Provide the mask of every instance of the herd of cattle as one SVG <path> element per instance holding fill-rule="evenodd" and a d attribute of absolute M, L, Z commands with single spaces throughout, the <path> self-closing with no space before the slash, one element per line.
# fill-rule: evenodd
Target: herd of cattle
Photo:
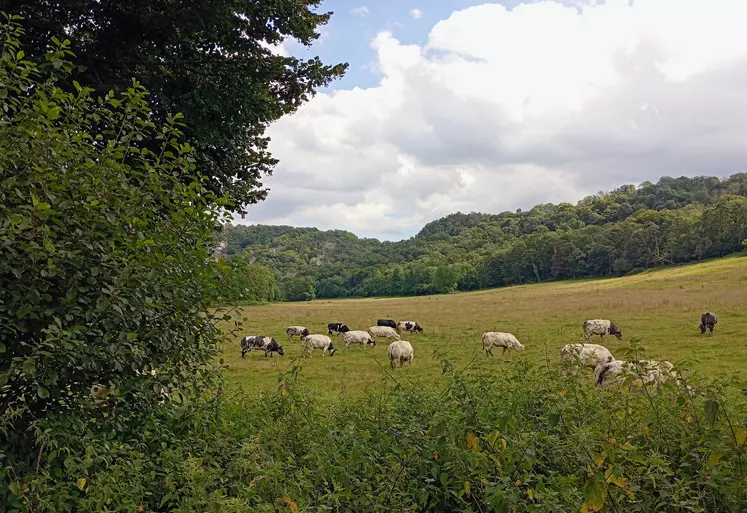
<path fill-rule="evenodd" d="M 311 334 L 305 326 L 291 326 L 286 329 L 286 334 L 291 341 L 295 336 L 299 337 L 304 356 L 310 356 L 314 349 L 320 350 L 323 357 L 328 351 L 331 357 L 338 350 L 334 347 L 330 334 L 342 335 L 342 340 L 348 350 L 350 345 L 375 346 L 377 337 L 393 341 L 388 345 L 388 355 L 392 367 L 400 366 L 406 363 L 411 366 L 414 355 L 414 351 L 410 342 L 401 340 L 401 332 L 422 333 L 422 328 L 415 321 L 402 321 L 398 323 L 392 320 L 379 319 L 376 326 L 369 327 L 367 331 L 357 330 L 351 330 L 345 323 L 327 323 L 328 334 Z M 242 358 L 253 349 L 259 349 L 264 350 L 266 356 L 276 353 L 284 356 L 284 350 L 275 339 L 269 336 L 246 336 L 241 339 Z"/>
<path fill-rule="evenodd" d="M 583 326 L 585 342 L 580 344 L 567 344 L 560 351 L 560 362 L 578 362 L 581 366 L 593 368 L 596 384 L 602 386 L 619 383 L 634 375 L 631 386 L 654 382 L 658 384 L 669 379 L 680 380 L 669 361 L 649 361 L 629 362 L 615 359 L 609 350 L 602 345 L 589 343 L 592 335 L 599 335 L 602 342 L 607 335 L 622 339 L 622 333 L 612 321 L 603 319 L 585 320 Z M 377 337 L 392 340 L 387 351 L 391 366 L 412 365 L 414 350 L 410 342 L 401 339 L 401 332 L 422 333 L 423 329 L 415 321 L 403 321 L 398 323 L 392 320 L 381 319 L 366 331 L 349 329 L 344 323 L 328 323 L 328 334 L 311 334 L 307 328 L 302 326 L 291 326 L 286 329 L 286 334 L 291 341 L 296 335 L 300 340 L 304 356 L 310 356 L 314 349 L 320 350 L 323 357 L 327 351 L 332 356 L 336 351 L 330 335 L 341 335 L 347 350 L 352 345 L 375 346 Z M 491 357 L 493 348 L 500 348 L 504 351 L 521 351 L 525 348 L 513 334 L 501 332 L 485 332 L 482 337 L 483 350 Z M 242 358 L 253 349 L 263 349 L 266 356 L 276 353 L 284 356 L 284 350 L 273 337 L 266 336 L 246 336 L 241 339 Z M 713 312 L 706 312 L 701 315 L 700 329 L 702 334 L 708 330 L 712 336 L 718 318 Z"/>

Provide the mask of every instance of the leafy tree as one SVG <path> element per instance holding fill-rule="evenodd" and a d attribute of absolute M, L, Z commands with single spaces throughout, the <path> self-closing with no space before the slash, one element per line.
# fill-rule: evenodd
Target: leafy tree
<path fill-rule="evenodd" d="M 196 169 L 190 146 L 183 142 L 178 117 L 167 116 L 163 124 L 155 123 L 145 90 L 136 82 L 120 95 L 108 95 L 96 102 L 92 90 L 77 85 L 71 93 L 24 56 L 19 40 L 22 30 L 16 18 L 3 20 L 0 29 L 0 178 L 0 427 L 0 504 L 17 504 L 22 498 L 29 511 L 39 511 L 44 495 L 34 494 L 34 487 L 46 478 L 64 482 L 62 460 L 77 453 L 74 447 L 94 424 L 109 448 L 119 443 L 152 444 L 145 421 L 159 413 L 159 392 L 166 388 L 174 400 L 201 391 L 216 353 L 216 332 L 206 311 L 217 297 L 210 257 L 220 202 L 206 189 Z M 55 43 L 45 62 L 62 70 L 70 67 L 68 41 Z M 93 406 L 90 393 L 93 384 L 110 393 L 104 414 Z M 110 460 L 91 459 L 87 470 L 93 474 Z M 157 153 L 134 144 L 142 140 L 161 146 Z"/>
<path fill-rule="evenodd" d="M 291 301 L 310 301 L 314 299 L 316 294 L 314 279 L 308 276 L 298 276 L 285 283 L 284 293 L 283 295 L 286 300 Z"/>
<path fill-rule="evenodd" d="M 94 95 L 105 96 L 110 90 L 127 91 L 133 76 L 151 92 L 153 113 L 161 123 L 173 112 L 183 112 L 187 125 L 184 132 L 196 147 L 197 170 L 209 178 L 208 187 L 219 196 L 227 194 L 234 204 L 227 207 L 243 212 L 243 206 L 264 199 L 266 191 L 261 188 L 261 174 L 271 172 L 276 162 L 267 150 L 269 140 L 263 134 L 270 123 L 295 110 L 311 96 L 316 89 L 343 75 L 347 64 L 325 65 L 317 58 L 305 60 L 274 54 L 269 47 L 291 38 L 309 47 L 319 36 L 318 28 L 328 22 L 331 14 L 314 12 L 322 0 L 204 0 L 185 2 L 158 0 L 137 0 L 125 2 L 102 2 L 98 0 L 64 0 L 53 2 L 29 2 L 25 0 L 0 0 L 0 10 L 24 15 L 27 34 L 23 47 L 28 57 L 43 61 L 51 37 L 66 33 L 81 63 L 61 79 L 70 88 L 74 80 L 94 87 Z M 158 143 L 148 140 L 150 150 L 158 151 Z"/>
<path fill-rule="evenodd" d="M 275 277 L 271 270 L 267 266 L 256 264 L 249 264 L 245 260 L 235 257 L 228 260 L 218 260 L 215 265 L 219 281 L 219 301 L 225 303 L 267 302 L 279 299 L 280 294 Z"/>

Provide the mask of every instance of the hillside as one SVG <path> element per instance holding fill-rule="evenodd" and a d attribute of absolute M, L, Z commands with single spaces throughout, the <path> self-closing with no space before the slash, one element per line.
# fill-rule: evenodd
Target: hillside
<path fill-rule="evenodd" d="M 226 255 L 269 267 L 276 274 L 283 297 L 288 300 L 319 298 L 428 295 L 544 281 L 599 276 L 623 275 L 638 270 L 722 256 L 742 250 L 747 236 L 747 173 L 741 173 L 724 180 L 714 177 L 662 177 L 658 182 L 624 186 L 584 198 L 575 205 L 568 203 L 538 205 L 527 211 L 505 212 L 498 214 L 456 213 L 427 224 L 415 237 L 397 242 L 386 242 L 358 237 L 349 232 L 275 226 L 227 226 L 222 235 L 227 242 Z"/>

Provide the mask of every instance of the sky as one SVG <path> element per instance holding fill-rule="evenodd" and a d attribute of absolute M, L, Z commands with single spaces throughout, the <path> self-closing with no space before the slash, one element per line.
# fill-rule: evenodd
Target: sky
<path fill-rule="evenodd" d="M 326 0 L 319 10 L 335 12 L 329 24 L 321 29 L 322 36 L 309 50 L 287 39 L 275 52 L 303 57 L 318 55 L 327 63 L 349 62 L 348 75 L 320 92 L 294 114 L 280 119 L 269 128 L 270 150 L 281 162 L 263 184 L 270 189 L 267 200 L 249 207 L 242 224 L 278 224 L 347 230 L 362 236 L 394 241 L 413 236 L 428 222 L 458 211 L 496 213 L 551 202 L 576 201 L 595 192 L 668 176 L 727 176 L 747 169 L 747 0 L 507 0 L 500 2 L 460 0 Z"/>

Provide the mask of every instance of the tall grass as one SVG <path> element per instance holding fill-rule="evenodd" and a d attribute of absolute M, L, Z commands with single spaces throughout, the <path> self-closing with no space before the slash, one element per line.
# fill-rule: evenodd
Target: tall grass
<path fill-rule="evenodd" d="M 206 408 L 188 409 L 189 434 L 155 430 L 152 453 L 136 443 L 106 465 L 89 462 L 84 493 L 76 493 L 75 511 L 277 512 L 282 511 L 387 512 L 401 511 L 518 512 L 598 511 L 623 512 L 738 512 L 747 509 L 747 402 L 742 395 L 731 395 L 723 382 L 669 384 L 636 390 L 594 388 L 584 373 L 572 365 L 558 369 L 522 360 L 505 365 L 501 374 L 466 366 L 458 369 L 442 354 L 435 353 L 444 378 L 439 386 L 410 383 L 407 372 L 383 368 L 364 396 L 343 391 L 331 401 L 304 385 L 302 361 L 294 361 L 287 371 L 278 374 L 275 392 L 261 398 L 245 392 L 230 392 Z M 82 471 L 84 457 L 68 463 L 71 477 Z M 72 478 L 68 487 L 76 492 Z"/>

